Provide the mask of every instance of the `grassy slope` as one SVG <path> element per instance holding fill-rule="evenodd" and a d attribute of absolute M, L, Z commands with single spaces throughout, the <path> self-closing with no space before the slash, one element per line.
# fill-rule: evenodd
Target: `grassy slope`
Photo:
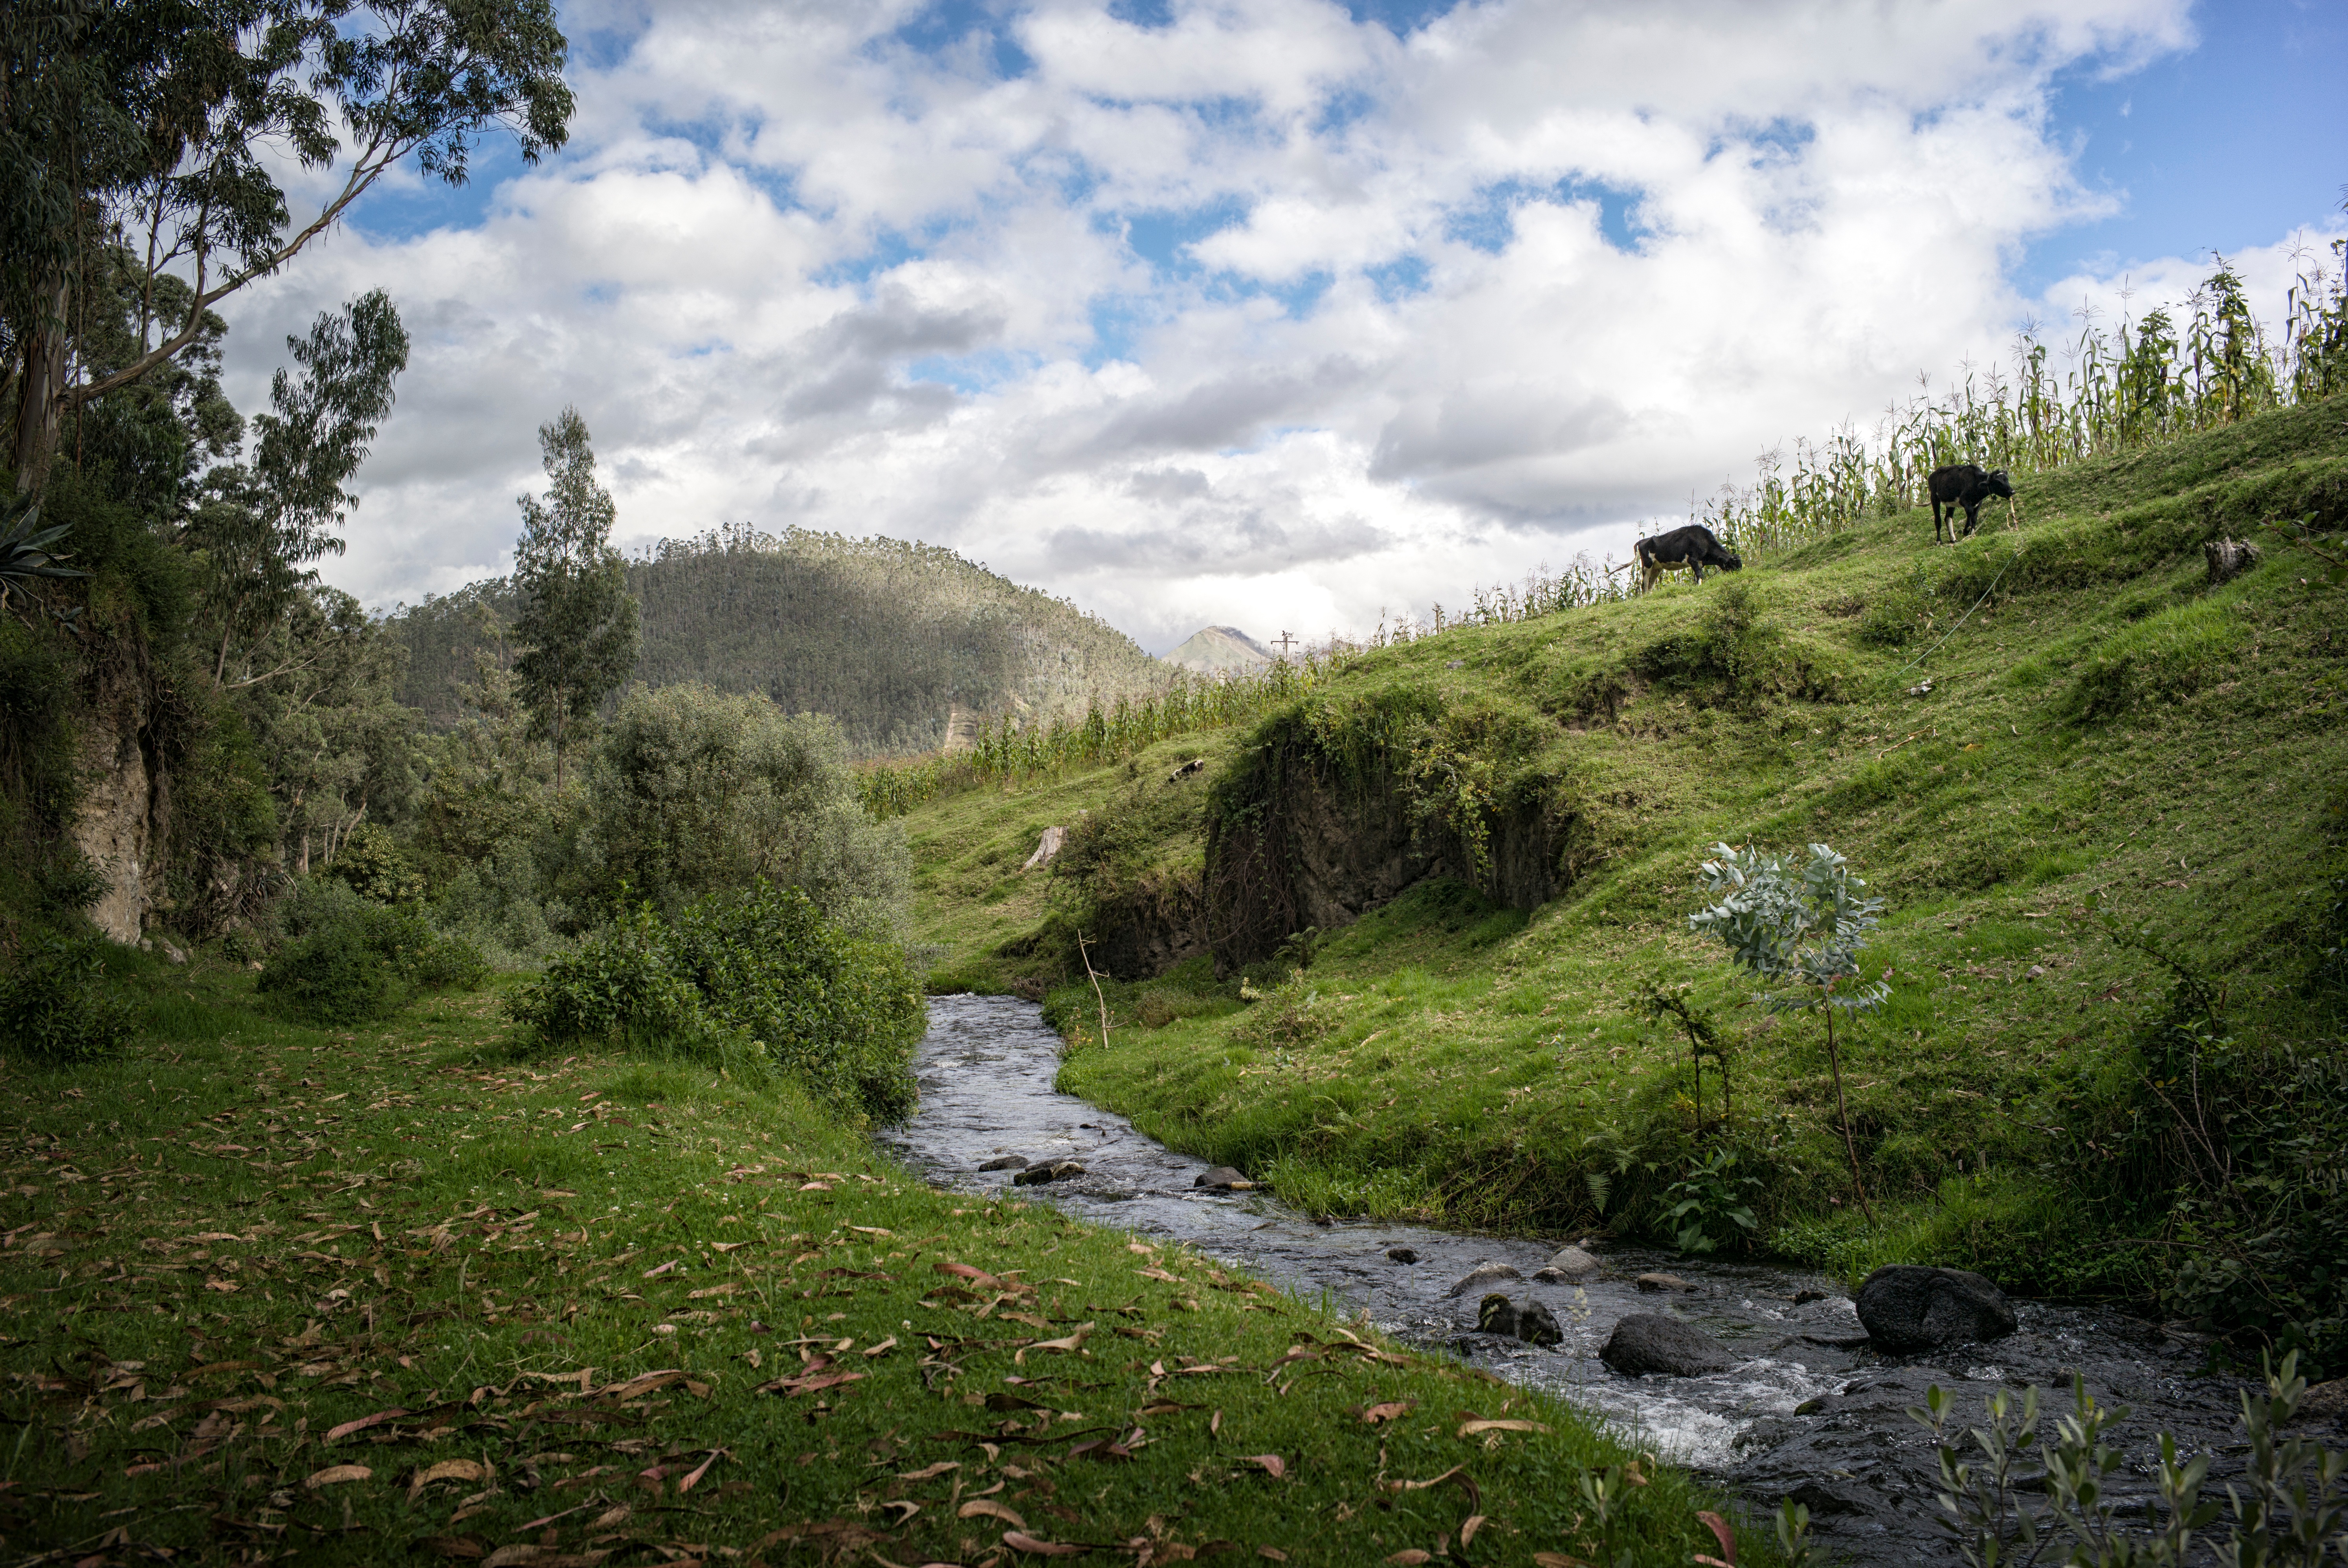
<path fill-rule="evenodd" d="M 1232 732 L 1212 732 L 1165 741 L 1125 763 L 1011 789 L 970 791 L 932 802 L 903 818 L 915 863 L 913 940 L 943 950 L 929 983 L 934 992 L 971 989 L 1000 993 L 1057 979 L 1056 958 L 1021 951 L 1017 938 L 1036 929 L 1051 909 L 1052 878 L 1023 870 L 1046 827 L 1072 825 L 1082 814 L 1113 808 L 1138 784 L 1159 782 L 1190 760 L 1203 760 L 1210 772 L 1225 762 L 1239 737 Z M 1178 859 L 1196 845 L 1168 845 L 1169 858 Z"/>
<path fill-rule="evenodd" d="M 1476 1555 L 1514 1563 L 1555 1548 L 1610 1560 L 1573 1497 L 1585 1466 L 1626 1459 L 1560 1407 L 1451 1365 L 1353 1341 L 1337 1322 L 1178 1250 L 1148 1250 L 1040 1207 L 935 1194 L 789 1094 L 751 1093 L 703 1068 L 596 1054 L 534 1058 L 514 1051 L 493 994 L 428 1000 L 385 1027 L 331 1032 L 278 1023 L 256 1009 L 246 974 L 205 964 L 170 971 L 126 951 L 118 962 L 152 999 L 149 1031 L 123 1061 L 58 1074 L 10 1064 L 0 1079 L 0 1138 L 8 1185 L 0 1265 L 0 1413 L 13 1428 L 0 1480 L 0 1543 L 88 1562 L 250 1560 L 287 1551 L 341 1561 L 465 1560 L 547 1565 L 739 1560 L 1000 1563 L 1014 1520 L 1045 1541 L 1113 1542 L 1147 1563 L 1220 1540 L 1301 1563 L 1356 1563 L 1441 1545 L 1480 1512 Z M 1645 1563 L 1681 1563 L 1705 1542 L 1687 1480 L 1667 1472 L 1632 1492 L 1621 1537 Z M 857 1381 L 762 1393 L 815 1356 Z M 1470 1416 L 1539 1420 L 1548 1432 L 1460 1434 Z M 1384 1400 L 1416 1401 L 1409 1414 L 1372 1427 L 1353 1411 Z M 1076 1454 L 1092 1440 L 1120 1440 L 1131 1457 Z M 1399 1491 L 1458 1466 L 1468 1482 Z M 1081 1333 L 1075 1355 L 1036 1346 Z M 691 1379 L 630 1381 L 673 1368 Z"/>
<path fill-rule="evenodd" d="M 2025 487 L 2022 526 L 1992 510 L 1975 540 L 1933 550 L 1928 513 L 1877 520 L 1742 574 L 1525 624 L 1461 630 L 1366 658 L 1332 692 L 1324 713 L 1408 688 L 1497 714 L 1531 744 L 1516 774 L 1574 806 L 1599 866 L 1529 921 L 1457 886 L 1423 887 L 1339 936 L 1270 1005 L 1151 1009 L 1152 989 L 1211 990 L 1198 975 L 1117 991 L 1116 1042 L 1072 1057 L 1063 1081 L 1177 1145 L 1238 1164 L 1313 1207 L 1567 1229 L 1599 1218 L 1589 1174 L 1609 1177 L 1609 1216 L 1677 1174 L 1694 1149 L 1684 1047 L 1636 1005 L 1650 986 L 1681 987 L 1729 1027 L 1738 1141 L 1778 1247 L 1855 1270 L 1896 1256 L 1972 1263 L 2019 1286 L 2134 1291 L 2147 1282 L 2134 1253 L 2103 1245 L 2040 1175 L 2039 1163 L 2110 1158 L 2046 1131 L 2121 1113 L 2131 1030 L 2160 1000 L 2161 976 L 2067 920 L 2089 890 L 2230 984 L 2238 1012 L 2268 1006 L 2295 967 L 2324 804 L 2347 772 L 2339 592 L 2317 558 L 2267 533 L 2259 569 L 2211 589 L 2197 544 L 2214 518 L 2238 532 L 2348 472 L 2348 408 L 2312 407 Z M 1712 949 L 1685 932 L 1695 866 L 1712 842 L 1751 839 L 1785 850 L 1822 836 L 1858 860 L 1893 911 L 1868 962 L 1893 971 L 1893 1001 L 1851 1038 L 1844 1061 L 1863 1154 L 1886 1224 L 1857 1227 L 1816 1024 L 1764 1020 Z M 1671 640 L 1703 636 L 1732 585 L 1760 612 L 1758 677 L 1671 676 Z M 995 926 L 929 872 L 924 919 L 962 938 L 1012 932 L 1027 909 L 1005 900 Z M 949 835 L 963 866 L 980 860 L 1008 801 Z M 1993 581 L 2001 589 L 1919 669 L 1910 667 Z M 1099 776 L 1061 784 L 1056 809 L 1115 793 Z M 935 866 L 940 837 L 915 814 L 916 853 Z M 1621 696 L 1612 719 L 1591 695 L 1611 684 Z"/>

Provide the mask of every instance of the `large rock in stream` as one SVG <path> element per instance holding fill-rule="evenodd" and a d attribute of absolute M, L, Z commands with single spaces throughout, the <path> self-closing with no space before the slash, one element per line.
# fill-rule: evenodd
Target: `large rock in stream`
<path fill-rule="evenodd" d="M 1545 1283 L 1570 1283 L 1595 1275 L 1601 1266 L 1599 1259 L 1578 1245 L 1567 1245 L 1555 1254 L 1542 1269 L 1536 1272 L 1534 1277 Z"/>
<path fill-rule="evenodd" d="M 1509 1263 L 1481 1260 L 1446 1292 L 1447 1298 L 1454 1298 L 1502 1281 L 1519 1280 L 1523 1277 L 1519 1270 Z"/>
<path fill-rule="evenodd" d="M 1999 1287 L 1982 1276 L 1966 1270 L 1919 1266 L 1887 1266 L 1873 1272 L 1863 1284 L 1856 1300 L 1857 1313 L 1872 1343 L 1879 1349 L 1900 1352 L 1995 1339 L 2016 1331 L 2017 1316 Z"/>
<path fill-rule="evenodd" d="M 1619 1319 L 1600 1358 L 1613 1371 L 1633 1377 L 1653 1374 L 1685 1377 L 1726 1370 L 1736 1359 L 1725 1345 L 1691 1325 L 1664 1314 L 1634 1313 Z"/>

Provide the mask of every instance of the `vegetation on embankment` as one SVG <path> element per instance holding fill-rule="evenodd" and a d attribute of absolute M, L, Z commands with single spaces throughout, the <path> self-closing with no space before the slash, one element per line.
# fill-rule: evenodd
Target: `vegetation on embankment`
<path fill-rule="evenodd" d="M 2348 1361 L 2336 1260 L 2348 1238 L 2337 1170 L 2348 1133 L 2337 997 L 2311 978 L 2337 928 L 2340 780 L 2348 774 L 2339 532 L 2348 522 L 2348 414 L 2335 398 L 2028 484 L 2014 520 L 1993 508 L 1974 539 L 1935 549 L 1923 509 L 1866 520 L 1739 574 L 1519 623 L 1463 628 L 1364 655 L 1233 745 L 1202 816 L 1218 846 L 1189 845 L 1211 886 L 1241 848 L 1294 883 L 1291 911 L 1346 891 L 1331 825 L 1405 825 L 1426 880 L 1354 923 L 1299 938 L 1212 909 L 1224 963 L 1108 987 L 1110 1043 L 1080 970 L 1050 1002 L 1075 1045 L 1063 1082 L 1179 1147 L 1238 1165 L 1308 1206 L 1566 1232 L 1596 1225 L 1665 1237 L 1664 1211 L 1692 1195 L 1714 1242 L 1735 1244 L 1725 1211 L 1749 1197 L 1770 1248 L 1856 1273 L 1892 1259 L 1965 1265 L 2022 1289 L 2145 1299 L 2245 1337 L 2312 1343 L 2327 1374 Z M 1721 839 L 1790 850 L 1817 838 L 1852 856 L 1891 911 L 1866 966 L 1890 974 L 1892 998 L 1843 1047 L 1851 1118 L 1878 1223 L 1857 1214 L 1817 1022 L 1765 1017 L 1717 950 L 1688 932 L 1698 861 Z M 983 928 L 935 858 L 941 838 L 919 812 L 908 819 L 929 927 Z M 1726 1080 L 1705 1060 L 1701 1133 L 1687 1038 L 1646 1000 L 1661 989 L 1713 1020 L 1725 1043 Z M 2200 547 L 2220 535 L 2255 538 L 2265 559 L 2246 576 L 2212 585 Z M 1105 773 L 1062 784 L 1059 809 L 1107 810 L 1129 787 Z M 964 866 L 994 852 L 972 816 L 951 844 Z M 1525 896 L 1526 844 L 1549 887 Z M 1033 939 L 1005 919 L 992 944 Z"/>
<path fill-rule="evenodd" d="M 0 1481 L 0 1537 L 15 1552 L 225 1562 L 296 1545 L 317 1560 L 379 1562 L 409 1555 L 535 1562 L 1011 1561 L 1013 1532 L 1171 1563 L 1218 1541 L 1334 1565 L 1457 1548 L 1472 1516 L 1478 1558 L 1522 1563 L 1538 1550 L 1663 1564 L 1711 1548 L 1700 1491 L 1651 1462 L 1601 1532 L 1579 1483 L 1632 1460 L 1559 1404 L 1393 1346 L 1185 1253 L 1066 1220 L 1046 1207 L 932 1192 L 779 1080 L 757 1090 L 697 1061 L 523 1045 L 489 992 L 432 998 L 386 1023 L 332 1031 L 283 1023 L 241 969 L 200 958 L 184 968 L 116 948 L 114 980 L 142 1007 L 143 1030 L 121 1058 L 47 1073 L 12 1060 L 0 1081 L 5 1197 L 0 1409 L 14 1428 Z M 1746 1558 L 1767 1558 L 1766 1531 L 1746 1532 Z"/>

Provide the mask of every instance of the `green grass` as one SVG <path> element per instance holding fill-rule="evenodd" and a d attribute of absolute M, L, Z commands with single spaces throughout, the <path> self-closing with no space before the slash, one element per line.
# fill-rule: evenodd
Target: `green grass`
<path fill-rule="evenodd" d="M 1084 814 L 1110 809 L 1139 785 L 1196 790 L 1194 781 L 1167 787 L 1162 781 L 1187 762 L 1202 759 L 1211 770 L 1222 762 L 1236 740 L 1234 732 L 1207 732 L 1158 743 L 1125 763 L 1072 773 L 1022 789 L 981 789 L 950 795 L 925 804 L 903 818 L 915 862 L 912 940 L 937 955 L 928 983 L 933 994 L 970 989 L 995 995 L 1020 990 L 1037 997 L 1063 972 L 1057 934 L 1038 939 L 1053 906 L 1053 878 L 1044 869 L 1023 871 L 1047 827 L 1074 825 Z"/>
<path fill-rule="evenodd" d="M 2348 436 L 2336 399 L 2024 487 L 2017 522 L 1993 508 L 1973 540 L 1935 549 L 1925 510 L 1876 519 L 1736 575 L 1520 623 L 1468 628 L 1363 656 L 1308 701 L 1230 744 L 1237 763 L 1272 744 L 1313 760 L 1331 792 L 1406 788 L 1413 744 L 1482 767 L 1490 810 L 1545 813 L 1571 862 L 1564 892 L 1528 915 L 1457 882 L 1425 884 L 1323 943 L 1309 968 L 1217 985 L 1196 973 L 1111 989 L 1111 1043 L 1100 1047 L 1089 989 L 1054 995 L 1051 1012 L 1078 1042 L 1061 1081 L 1178 1147 L 1240 1166 L 1308 1207 L 1568 1234 L 1607 1224 L 1636 1231 L 1700 1149 L 1685 1042 L 1640 1005 L 1653 988 L 1682 989 L 1728 1036 L 1733 1142 L 1762 1177 L 1768 1245 L 1856 1275 L 1888 1260 L 1965 1264 L 2021 1289 L 2147 1297 L 2167 1264 L 2135 1240 L 2158 1220 L 2116 1148 L 2141 1098 L 2133 1043 L 2164 1005 L 2168 976 L 2080 920 L 2088 893 L 2227 987 L 2232 1019 L 2270 1040 L 2337 1049 L 2292 993 L 2307 963 L 2325 809 L 2348 774 L 2340 554 L 2265 525 L 2312 514 L 2336 531 L 2348 518 Z M 1866 963 L 1892 976 L 1892 1001 L 1847 1038 L 1844 1075 L 1878 1225 L 1857 1215 L 1817 1023 L 1765 1017 L 1715 949 L 1687 932 L 1697 862 L 1720 839 L 1794 849 L 1817 837 L 1854 857 L 1891 913 Z M 924 922 L 973 951 L 1014 945 L 1040 904 L 963 902 L 938 856 L 983 861 L 1022 802 L 1014 795 L 951 819 L 912 815 Z M 2219 531 L 2256 538 L 2266 559 L 2233 583 L 2208 585 L 2199 544 Z M 1109 806 L 1117 787 L 1107 773 L 1061 781 L 1051 810 Z M 1718 1127 L 1719 1081 L 1705 1071 L 1705 1120 Z M 1394 714 L 1435 715 L 1397 742 Z M 1244 768 L 1227 765 L 1219 789 L 1245 794 Z"/>
<path fill-rule="evenodd" d="M 441 1559 L 548 1564 L 816 1561 L 1008 1563 L 1007 1530 L 1156 1562 L 1230 1542 L 1236 1559 L 1349 1564 L 1444 1549 L 1478 1514 L 1474 1559 L 1519 1563 L 1545 1550 L 1612 1561 L 1577 1482 L 1631 1456 L 1557 1403 L 1394 1345 L 1189 1254 L 1066 1220 L 1046 1207 L 934 1193 L 788 1091 L 751 1091 L 701 1063 L 588 1051 L 533 1052 L 516 1040 L 495 991 L 428 999 L 383 1025 L 330 1032 L 283 1023 L 254 1003 L 248 974 L 204 961 L 176 970 L 128 953 L 116 967 L 148 998 L 148 1029 L 126 1058 L 66 1073 L 8 1063 L 1 1081 L 0 1542 L 73 1562 Z M 1694 1512 L 1717 1501 L 1652 1463 L 1612 1532 L 1640 1563 L 1683 1563 L 1710 1540 Z M 1476 1419 L 1535 1421 L 1545 1431 L 1469 1430 Z M 1358 1412 L 1389 1401 L 1407 1412 L 1372 1426 Z"/>

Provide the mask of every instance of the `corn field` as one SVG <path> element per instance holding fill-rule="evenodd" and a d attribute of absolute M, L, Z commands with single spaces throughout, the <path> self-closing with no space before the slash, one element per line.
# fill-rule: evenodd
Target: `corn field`
<path fill-rule="evenodd" d="M 1797 440 L 1790 462 L 1780 448 L 1761 455 L 1751 486 L 1728 485 L 1689 514 L 1750 560 L 1839 530 L 1871 514 L 1885 515 L 1927 500 L 1926 477 L 1938 466 L 1969 462 L 2021 474 L 2049 472 L 2082 461 L 2147 448 L 2272 409 L 2310 402 L 2348 389 L 2348 254 L 2335 242 L 2329 265 L 2320 259 L 2302 271 L 2287 295 L 2285 320 L 2271 333 L 2251 312 L 2241 280 L 2223 260 L 2176 312 L 2160 307 L 2106 330 L 2090 319 L 2063 348 L 2066 369 L 2054 367 L 2049 345 L 2030 331 L 2016 335 L 2010 369 L 1968 370 L 1960 384 L 1937 399 L 1925 394 L 1887 409 L 1870 434 L 1848 425 L 1818 441 Z"/>
<path fill-rule="evenodd" d="M 871 764 L 862 771 L 860 788 L 865 807 L 875 818 L 900 815 L 930 800 L 980 787 L 1013 787 L 1068 771 L 1118 762 L 1168 738 L 1247 723 L 1329 681 L 1348 652 L 1338 648 L 1274 662 L 1257 671 L 1220 678 L 1180 672 L 1159 692 L 1090 704 L 1083 716 L 1026 723 L 1007 715 L 983 731 L 968 749 L 933 753 L 901 763 Z"/>

